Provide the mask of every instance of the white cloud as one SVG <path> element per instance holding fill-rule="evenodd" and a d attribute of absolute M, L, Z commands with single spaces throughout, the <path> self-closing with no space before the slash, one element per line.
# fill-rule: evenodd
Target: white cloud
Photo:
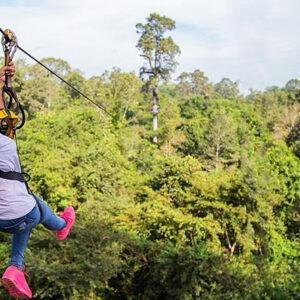
<path fill-rule="evenodd" d="M 243 90 L 250 88 L 262 88 L 268 85 L 276 84 L 281 86 L 291 78 L 299 77 L 300 63 L 298 56 L 300 45 L 298 39 L 300 28 L 299 4 L 298 0 L 184 0 L 154 0 L 150 1 L 132 0 L 113 0 L 109 1 L 99 0 L 38 0 L 20 1 L 12 0 L 8 1 L 0 1 L 1 26 L 13 29 L 18 36 L 21 45 L 38 58 L 50 56 L 66 59 L 74 68 L 79 68 L 88 76 L 100 74 L 105 70 L 116 66 L 128 71 L 138 69 L 142 62 L 135 47 L 138 36 L 135 32 L 135 23 L 145 22 L 145 18 L 152 12 L 157 12 L 175 20 L 178 26 L 172 35 L 182 51 L 179 61 L 178 72 L 186 70 L 191 71 L 196 68 L 203 70 L 214 82 L 224 77 L 241 80 Z"/>

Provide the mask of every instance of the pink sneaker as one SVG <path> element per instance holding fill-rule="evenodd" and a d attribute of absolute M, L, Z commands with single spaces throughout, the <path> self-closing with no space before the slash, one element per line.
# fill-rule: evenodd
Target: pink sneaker
<path fill-rule="evenodd" d="M 2 277 L 2 282 L 3 286 L 7 289 L 12 296 L 18 299 L 31 299 L 32 297 L 32 293 L 26 281 L 25 276 L 30 277 L 24 272 L 25 268 L 25 266 L 22 271 L 17 268 L 18 267 L 13 266 L 9 266 L 6 270 Z"/>
<path fill-rule="evenodd" d="M 67 236 L 69 232 L 75 221 L 75 213 L 74 209 L 70 206 L 68 206 L 60 217 L 64 219 L 65 220 L 67 224 L 66 227 L 61 230 L 58 230 L 56 233 L 56 237 L 61 240 L 65 239 Z"/>

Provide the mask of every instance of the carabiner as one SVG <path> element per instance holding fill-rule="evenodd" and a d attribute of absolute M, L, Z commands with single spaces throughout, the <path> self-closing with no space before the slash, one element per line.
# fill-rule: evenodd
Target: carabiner
<path fill-rule="evenodd" d="M 17 38 L 15 34 L 12 30 L 8 29 L 7 29 L 3 32 L 6 34 L 2 36 L 1 42 L 3 47 L 3 51 L 8 53 L 9 55 L 10 60 L 12 60 L 16 51 L 18 46 L 18 42 Z"/>

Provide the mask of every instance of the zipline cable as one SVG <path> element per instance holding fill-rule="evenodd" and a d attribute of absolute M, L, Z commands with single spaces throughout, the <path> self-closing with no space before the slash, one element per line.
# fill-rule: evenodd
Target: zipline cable
<path fill-rule="evenodd" d="M 17 48 L 39 64 L 43 67 L 53 75 L 55 76 L 78 93 L 79 94 L 96 106 L 101 109 L 106 113 L 112 117 L 112 114 L 107 111 L 102 104 L 100 104 L 90 98 L 83 93 L 60 76 L 46 66 L 41 62 L 35 58 L 22 48 L 18 45 L 17 44 Z"/>
<path fill-rule="evenodd" d="M 48 71 L 53 75 L 63 82 L 78 93 L 78 94 L 82 96 L 96 106 L 102 110 L 106 113 L 111 117 L 113 117 L 113 115 L 109 112 L 107 110 L 103 105 L 98 103 L 89 97 L 87 96 L 71 84 L 64 79 L 49 68 L 41 62 L 26 51 L 21 47 L 18 45 L 17 44 L 17 48 L 36 62 Z M 10 39 L 8 35 L 0 28 L 0 31 L 8 42 Z"/>

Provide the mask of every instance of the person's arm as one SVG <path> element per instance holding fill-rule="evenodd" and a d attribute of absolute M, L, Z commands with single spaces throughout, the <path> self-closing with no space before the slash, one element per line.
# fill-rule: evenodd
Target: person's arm
<path fill-rule="evenodd" d="M 6 74 L 6 71 L 9 76 L 13 76 L 15 72 L 15 70 L 14 63 L 10 61 L 9 66 L 5 66 L 1 68 L 0 69 L 0 110 L 4 108 L 4 102 L 2 97 L 2 93 L 5 82 L 5 72 Z"/>

